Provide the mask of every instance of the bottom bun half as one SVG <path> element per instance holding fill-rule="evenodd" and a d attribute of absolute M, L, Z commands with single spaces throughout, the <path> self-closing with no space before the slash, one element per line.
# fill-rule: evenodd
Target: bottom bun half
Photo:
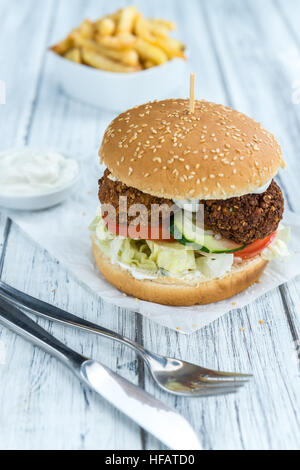
<path fill-rule="evenodd" d="M 165 305 L 178 306 L 182 306 L 203 305 L 220 301 L 231 297 L 245 290 L 259 279 L 268 263 L 259 256 L 233 267 L 230 273 L 221 278 L 205 281 L 195 281 L 179 279 L 168 277 L 160 277 L 154 280 L 138 280 L 133 277 L 131 273 L 117 264 L 112 264 L 109 257 L 106 256 L 93 240 L 92 242 L 94 258 L 100 271 L 109 282 L 123 292 L 139 299 Z"/>

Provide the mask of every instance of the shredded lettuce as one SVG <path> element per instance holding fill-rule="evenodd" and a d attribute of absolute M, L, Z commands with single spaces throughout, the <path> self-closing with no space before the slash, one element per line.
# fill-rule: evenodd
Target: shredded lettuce
<path fill-rule="evenodd" d="M 146 242 L 142 240 L 138 241 L 127 238 L 128 239 L 123 240 L 123 243 L 119 253 L 119 261 L 126 265 L 147 271 L 157 272 L 158 266 L 152 258 L 151 260 L 151 253 L 148 246 Z"/>
<path fill-rule="evenodd" d="M 196 269 L 195 252 L 182 245 L 177 242 L 157 242 L 148 240 L 147 243 L 149 247 L 151 252 L 150 259 L 155 262 L 158 267 L 167 271 L 173 274 L 179 274 L 183 272 Z"/>
<path fill-rule="evenodd" d="M 287 245 L 291 238 L 291 231 L 290 227 L 286 227 L 280 224 L 275 238 L 271 244 L 266 248 L 262 252 L 262 257 L 266 260 L 270 261 L 279 258 L 289 257 L 289 251 Z"/>
<path fill-rule="evenodd" d="M 150 272 L 159 275 L 171 275 L 184 276 L 190 274 L 204 276 L 210 278 L 222 276 L 231 268 L 233 261 L 233 255 L 229 254 L 217 254 L 212 257 L 204 257 L 190 248 L 182 245 L 177 242 L 172 243 L 147 240 L 135 240 L 115 235 L 109 232 L 101 216 L 97 216 L 92 223 L 89 228 L 97 244 L 111 259 L 114 264 L 118 262 L 123 265 L 145 272 Z"/>
<path fill-rule="evenodd" d="M 225 275 L 231 268 L 234 261 L 234 254 L 217 254 L 214 258 L 210 257 L 201 256 L 196 259 L 197 268 L 206 278 L 210 279 L 219 278 Z"/>

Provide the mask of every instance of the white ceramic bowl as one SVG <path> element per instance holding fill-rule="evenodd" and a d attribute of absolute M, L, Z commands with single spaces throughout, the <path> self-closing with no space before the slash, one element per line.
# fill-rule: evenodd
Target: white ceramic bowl
<path fill-rule="evenodd" d="M 52 207 L 61 203 L 67 199 L 74 191 L 79 181 L 79 175 L 77 178 L 66 186 L 56 190 L 39 195 L 25 196 L 20 196 L 0 195 L 0 206 L 1 206 L 7 209 L 27 211 L 32 211 L 43 210 Z"/>
<path fill-rule="evenodd" d="M 150 69 L 128 74 L 115 73 L 98 70 L 85 65 L 77 64 L 62 57 L 49 50 L 49 59 L 56 78 L 67 94 L 92 105 L 100 107 L 107 110 L 119 112 L 147 102 L 155 99 L 160 100 L 172 97 L 175 90 L 184 82 L 188 83 L 188 70 L 186 61 L 182 59 L 174 59 L 160 66 L 154 67 Z"/>
<path fill-rule="evenodd" d="M 25 211 L 34 211 L 46 209 L 57 205 L 66 200 L 74 191 L 79 181 L 79 175 L 72 183 L 70 183 L 66 186 L 56 190 L 46 193 L 33 196 L 8 196 L 0 195 L 0 206 L 9 209 Z"/>
<path fill-rule="evenodd" d="M 34 191 L 31 195 L 19 194 L 15 194 L 8 192 L 6 194 L 2 187 L 2 194 L 0 189 L 0 207 L 3 207 L 7 209 L 29 211 L 43 210 L 54 206 L 61 203 L 69 197 L 75 190 L 80 180 L 80 167 L 77 163 L 77 168 L 73 175 L 64 184 L 59 187 L 50 189 L 46 191 L 34 194 Z M 26 152 L 33 153 L 33 154 L 37 153 L 42 155 L 46 154 L 50 151 L 55 152 L 54 150 L 48 149 L 25 147 L 17 147 L 0 152 L 0 158 L 8 154 L 20 153 L 21 158 L 26 159 Z M 65 154 L 60 154 L 68 159 Z"/>

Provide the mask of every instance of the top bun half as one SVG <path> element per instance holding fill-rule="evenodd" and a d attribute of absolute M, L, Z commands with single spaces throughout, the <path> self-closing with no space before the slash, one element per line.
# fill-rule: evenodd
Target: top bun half
<path fill-rule="evenodd" d="M 119 116 L 110 124 L 105 133 L 99 155 L 113 175 L 125 184 L 151 195 L 171 199 L 226 199 L 251 193 L 268 183 L 276 174 L 283 163 L 281 149 L 274 136 L 255 121 L 247 116 L 228 107 L 204 101 L 196 101 L 194 114 L 189 113 L 189 100 L 178 99 L 150 103 L 130 109 Z"/>

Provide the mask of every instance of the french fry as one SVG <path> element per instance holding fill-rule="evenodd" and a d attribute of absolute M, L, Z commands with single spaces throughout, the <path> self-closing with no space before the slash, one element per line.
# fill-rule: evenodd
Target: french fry
<path fill-rule="evenodd" d="M 115 32 L 116 28 L 116 24 L 114 20 L 112 18 L 106 17 L 97 22 L 96 23 L 95 25 L 98 32 L 99 32 L 100 36 L 112 36 Z"/>
<path fill-rule="evenodd" d="M 79 48 L 74 48 L 72 49 L 71 49 L 67 52 L 64 55 L 65 58 L 76 63 L 81 63 L 81 53 Z"/>
<path fill-rule="evenodd" d="M 136 42 L 136 37 L 133 35 L 129 33 L 125 34 L 124 32 L 124 34 L 116 36 L 101 36 L 98 34 L 95 35 L 95 40 L 102 46 L 114 49 L 126 49 L 134 47 Z"/>
<path fill-rule="evenodd" d="M 74 46 L 74 42 L 72 38 L 72 32 L 66 39 L 53 46 L 51 49 L 53 51 L 60 55 L 63 55 L 70 49 Z"/>
<path fill-rule="evenodd" d="M 144 68 L 147 69 L 155 67 L 155 63 L 151 62 L 153 61 L 147 60 L 146 60 L 143 65 L 144 65 Z"/>
<path fill-rule="evenodd" d="M 129 66 L 138 66 L 139 64 L 139 57 L 137 52 L 133 49 L 129 49 L 119 50 L 107 48 L 104 47 L 99 45 L 96 45 L 98 49 L 96 50 L 94 49 L 95 51 L 111 59 Z"/>
<path fill-rule="evenodd" d="M 165 26 L 163 25 L 150 20 L 148 20 L 147 23 L 149 30 L 152 35 L 161 37 L 166 38 L 168 37 L 169 29 Z"/>
<path fill-rule="evenodd" d="M 106 71 L 120 73 L 130 73 L 139 71 L 141 68 L 140 66 L 132 67 L 121 64 L 114 61 L 86 48 L 82 48 L 82 54 L 83 62 L 92 67 Z"/>
<path fill-rule="evenodd" d="M 93 36 L 94 30 L 94 26 L 92 22 L 88 19 L 84 20 L 79 28 L 80 33 L 83 37 L 87 38 L 91 38 Z"/>
<path fill-rule="evenodd" d="M 148 61 L 148 60 L 152 62 L 156 65 L 160 65 L 168 61 L 168 57 L 167 54 L 158 47 L 155 46 L 140 38 L 139 38 L 136 43 L 135 48 L 140 57 L 143 61 Z"/>
<path fill-rule="evenodd" d="M 175 22 L 159 19 L 152 19 L 148 20 L 150 23 L 155 25 L 162 26 L 168 30 L 169 31 L 173 31 L 177 29 L 177 26 Z"/>
<path fill-rule="evenodd" d="M 135 22 L 134 29 L 135 35 L 142 39 L 149 42 L 152 42 L 154 38 L 153 37 L 149 30 L 149 26 L 145 18 L 140 14 L 138 14 Z"/>
<path fill-rule="evenodd" d="M 133 49 L 120 49 L 120 50 L 108 48 L 97 43 L 89 39 L 83 38 L 78 32 L 74 32 L 72 36 L 74 40 L 74 44 L 78 47 L 83 47 L 87 49 L 111 59 L 122 63 L 126 65 L 133 66 L 139 66 L 139 57 L 137 52 Z"/>
<path fill-rule="evenodd" d="M 135 6 L 130 6 L 120 11 L 120 15 L 119 20 L 117 26 L 116 33 L 119 34 L 128 33 L 132 33 L 134 24 L 137 14 L 138 14 L 137 9 Z"/>
<path fill-rule="evenodd" d="M 169 59 L 178 58 L 185 58 L 184 50 L 185 48 L 183 44 L 179 41 L 173 38 L 167 37 L 168 38 L 156 37 L 153 42 L 153 44 L 163 50 Z"/>

